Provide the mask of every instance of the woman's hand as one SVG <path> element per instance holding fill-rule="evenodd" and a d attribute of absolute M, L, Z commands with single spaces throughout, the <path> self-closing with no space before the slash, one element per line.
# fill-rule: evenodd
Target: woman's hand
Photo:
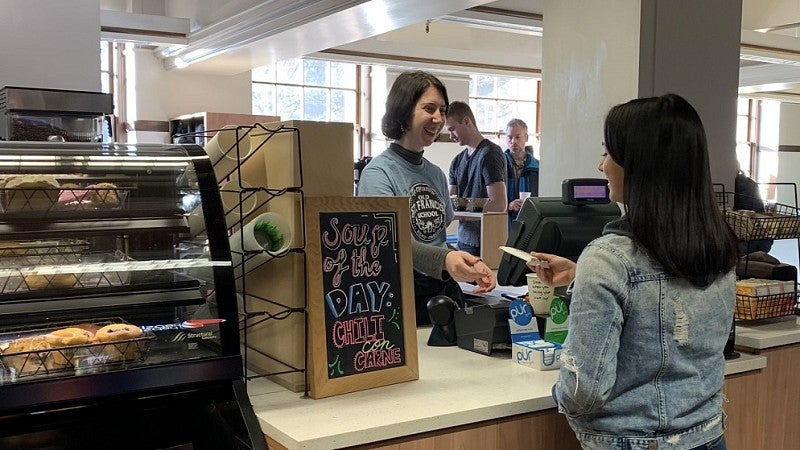
<path fill-rule="evenodd" d="M 542 265 L 536 264 L 534 259 L 526 265 L 536 273 L 541 281 L 549 286 L 555 287 L 568 285 L 574 280 L 575 276 L 576 263 L 566 258 L 551 254 L 531 252 L 531 255 L 541 261 L 546 261 L 549 267 L 545 269 Z"/>
<path fill-rule="evenodd" d="M 445 268 L 453 279 L 460 282 L 474 282 L 479 286 L 473 293 L 484 293 L 493 290 L 496 286 L 496 277 L 493 271 L 479 258 L 466 252 L 454 250 L 449 252 L 446 256 L 445 261 Z"/>

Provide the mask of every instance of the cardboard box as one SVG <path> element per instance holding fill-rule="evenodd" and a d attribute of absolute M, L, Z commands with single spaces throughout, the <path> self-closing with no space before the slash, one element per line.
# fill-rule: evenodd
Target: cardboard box
<path fill-rule="evenodd" d="M 524 365 L 539 370 L 553 370 L 559 368 L 561 364 L 561 357 L 562 349 L 561 345 L 541 340 L 536 341 L 523 341 L 512 343 L 512 359 L 519 364 Z"/>

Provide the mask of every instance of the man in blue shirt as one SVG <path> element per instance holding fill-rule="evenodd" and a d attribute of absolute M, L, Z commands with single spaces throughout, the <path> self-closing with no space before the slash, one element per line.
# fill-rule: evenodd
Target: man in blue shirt
<path fill-rule="evenodd" d="M 509 227 L 517 216 L 525 200 L 520 199 L 520 192 L 529 192 L 532 197 L 538 196 L 539 169 L 539 161 L 534 157 L 532 147 L 526 145 L 528 138 L 528 127 L 523 120 L 515 118 L 508 122 L 506 129 L 506 140 L 509 148 L 505 152 L 507 163 L 507 191 L 509 219 Z"/>

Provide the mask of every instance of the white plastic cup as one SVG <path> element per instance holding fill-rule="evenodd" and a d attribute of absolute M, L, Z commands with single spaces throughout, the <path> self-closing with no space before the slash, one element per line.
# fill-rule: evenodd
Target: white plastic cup
<path fill-rule="evenodd" d="M 273 258 L 274 255 L 281 255 L 289 249 L 293 240 L 293 231 L 288 221 L 281 215 L 271 212 L 266 212 L 252 219 L 240 230 L 230 236 L 229 241 L 231 252 L 232 263 L 235 269 L 241 270 L 240 266 L 244 259 L 247 271 L 257 267 Z M 283 236 L 283 244 L 279 249 L 271 250 L 265 248 L 266 243 L 262 234 L 255 231 L 256 225 L 262 222 L 269 222 L 276 226 Z M 264 251 L 243 258 L 244 251 L 255 251 L 258 250 L 269 250 L 270 254 Z"/>
<path fill-rule="evenodd" d="M 537 274 L 533 273 L 526 274 L 527 281 L 529 302 L 535 314 L 549 314 L 550 308 L 550 304 L 554 296 L 554 288 L 546 285 L 540 280 Z"/>
<path fill-rule="evenodd" d="M 530 197 L 531 196 L 531 192 L 519 192 L 519 198 L 524 201 Z"/>
<path fill-rule="evenodd" d="M 207 153 L 213 166 L 214 172 L 218 180 L 224 179 L 231 174 L 239 164 L 240 159 L 244 159 L 251 151 L 250 137 L 247 129 L 238 129 L 239 127 L 235 125 L 226 125 L 215 134 L 204 147 L 205 152 Z M 238 152 L 236 150 L 238 142 Z"/>

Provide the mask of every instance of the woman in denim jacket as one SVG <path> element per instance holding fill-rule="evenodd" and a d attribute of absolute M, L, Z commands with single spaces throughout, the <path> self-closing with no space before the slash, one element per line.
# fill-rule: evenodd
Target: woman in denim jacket
<path fill-rule="evenodd" d="M 573 283 L 569 328 L 559 376 L 552 393 L 560 411 L 565 415 L 584 449 L 640 449 L 644 450 L 725 449 L 723 404 L 724 348 L 732 324 L 735 296 L 736 242 L 713 196 L 705 133 L 700 119 L 694 108 L 680 96 L 669 94 L 659 97 L 634 100 L 612 108 L 605 119 L 604 133 L 606 150 L 599 168 L 608 179 L 611 200 L 624 204 L 625 216 L 607 225 L 602 235 L 585 248 L 577 263 L 558 256 L 534 253 L 536 257 L 549 263 L 549 268 L 533 267 L 544 282 L 558 287 Z"/>

